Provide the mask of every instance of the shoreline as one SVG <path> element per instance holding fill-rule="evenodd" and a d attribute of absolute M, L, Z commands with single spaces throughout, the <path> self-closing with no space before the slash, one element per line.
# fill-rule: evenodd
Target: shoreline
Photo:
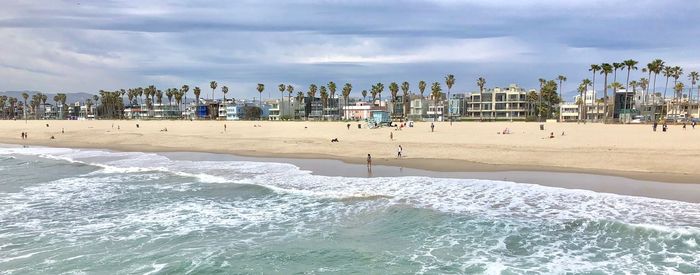
<path fill-rule="evenodd" d="M 696 164 L 700 154 L 700 130 L 682 130 L 678 126 L 667 132 L 653 132 L 647 126 L 633 125 L 572 124 L 558 123 L 545 124 L 547 131 L 540 131 L 538 123 L 516 122 L 470 123 L 437 123 L 435 132 L 430 131 L 429 124 L 417 122 L 415 127 L 398 131 L 391 128 L 369 129 L 346 128 L 346 122 L 322 122 L 175 121 L 97 121 L 0 121 L 0 143 L 57 147 L 102 149 L 143 152 L 176 152 L 180 151 L 230 154 L 242 156 L 299 159 L 327 159 L 365 166 L 367 153 L 371 153 L 375 165 L 395 166 L 439 172 L 482 172 L 533 171 L 547 173 L 575 173 L 622 177 L 636 180 L 693 184 L 700 183 L 700 170 Z M 395 159 L 397 145 L 403 145 L 405 158 Z M 505 135 L 496 133 L 508 127 L 513 134 Z M 558 133 L 555 139 L 544 138 L 550 131 Z M 29 140 L 20 139 L 20 132 L 28 132 Z M 330 143 L 331 138 L 339 138 L 340 142 Z"/>
<path fill-rule="evenodd" d="M 490 165 L 477 164 L 474 170 L 446 171 L 419 168 L 406 165 L 400 166 L 387 161 L 374 164 L 371 174 L 367 170 L 365 164 L 339 159 L 326 158 L 309 154 L 301 157 L 283 156 L 278 156 L 260 153 L 247 155 L 231 153 L 190 151 L 169 151 L 162 148 L 152 148 L 144 150 L 124 150 L 112 148 L 82 147 L 69 147 L 34 145 L 47 147 L 104 150 L 119 152 L 144 152 L 160 154 L 169 158 L 179 160 L 244 161 L 285 163 L 294 165 L 315 175 L 325 176 L 360 177 L 407 177 L 416 176 L 423 177 L 467 179 L 505 181 L 576 190 L 583 190 L 621 195 L 680 201 L 694 203 L 700 203 L 700 184 L 677 183 L 643 179 L 635 179 L 618 175 L 610 175 L 577 171 L 527 170 L 500 170 L 496 168 L 478 170 L 477 168 L 487 167 Z M 8 144 L 4 144 L 22 146 L 22 144 Z"/>

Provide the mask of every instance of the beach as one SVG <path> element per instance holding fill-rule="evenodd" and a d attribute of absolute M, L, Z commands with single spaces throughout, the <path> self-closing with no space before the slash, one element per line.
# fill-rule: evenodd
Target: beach
<path fill-rule="evenodd" d="M 245 156 L 333 159 L 351 163 L 365 164 L 367 154 L 371 154 L 376 164 L 449 172 L 545 171 L 550 172 L 568 172 L 619 176 L 642 180 L 683 183 L 697 183 L 700 176 L 697 160 L 700 155 L 700 129 L 694 130 L 689 126 L 684 131 L 681 125 L 671 125 L 668 132 L 653 132 L 650 125 L 619 125 L 563 123 L 544 123 L 545 130 L 539 130 L 540 123 L 528 122 L 460 123 L 435 122 L 435 131 L 431 133 L 430 122 L 416 122 L 413 127 L 397 130 L 393 128 L 368 129 L 365 123 L 351 122 L 348 130 L 346 122 L 283 122 L 261 121 L 122 121 L 95 120 L 85 121 L 18 121 L 0 121 L 0 143 L 79 148 L 102 148 L 120 151 L 175 152 L 180 151 L 234 154 Z M 403 147 L 403 158 L 396 159 L 398 145 Z M 22 140 L 20 132 L 28 132 L 28 139 Z M 512 134 L 501 134 L 507 127 Z M 339 139 L 337 143 L 330 142 L 335 138 Z M 555 138 L 548 138 L 552 132 Z"/>

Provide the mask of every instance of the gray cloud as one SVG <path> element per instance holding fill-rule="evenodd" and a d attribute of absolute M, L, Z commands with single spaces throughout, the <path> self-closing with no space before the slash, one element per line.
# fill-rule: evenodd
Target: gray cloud
<path fill-rule="evenodd" d="M 0 51 L 0 78 L 5 79 L 0 89 L 8 90 L 29 89 L 56 91 L 94 92 L 98 90 L 153 84 L 163 87 L 175 87 L 184 84 L 207 86 L 208 81 L 214 79 L 229 86 L 241 96 L 254 96 L 255 83 L 261 82 L 273 85 L 283 82 L 306 88 L 309 83 L 352 82 L 356 93 L 378 81 L 441 81 L 446 73 L 457 75 L 456 91 L 475 91 L 475 78 L 485 75 L 489 84 L 503 86 L 513 82 L 528 87 L 536 87 L 538 78 L 553 78 L 560 74 L 568 75 L 569 83 L 564 86 L 570 95 L 579 79 L 590 76 L 587 68 L 590 63 L 611 62 L 632 58 L 644 63 L 653 58 L 661 58 L 670 63 L 686 66 L 686 71 L 697 70 L 700 63 L 697 53 L 700 43 L 693 19 L 700 11 L 700 3 L 679 0 L 661 1 L 563 1 L 547 0 L 513 1 L 402 0 L 398 1 L 341 0 L 313 1 L 224 1 L 112 0 L 108 1 L 62 1 L 6 3 L 0 14 Z"/>

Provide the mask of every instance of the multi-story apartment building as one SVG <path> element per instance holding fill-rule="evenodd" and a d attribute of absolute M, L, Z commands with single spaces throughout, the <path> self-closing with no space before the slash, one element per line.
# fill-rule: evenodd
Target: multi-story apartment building
<path fill-rule="evenodd" d="M 464 118 L 468 120 L 478 120 L 482 118 L 485 120 L 526 120 L 529 107 L 527 100 L 527 93 L 529 92 L 515 84 L 511 84 L 506 88 L 500 88 L 498 87 L 486 90 L 482 93 L 471 93 L 467 94 L 465 102 L 465 113 Z"/>

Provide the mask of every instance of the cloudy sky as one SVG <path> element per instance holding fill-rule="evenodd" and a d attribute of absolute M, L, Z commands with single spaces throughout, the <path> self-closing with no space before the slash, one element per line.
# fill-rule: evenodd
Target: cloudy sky
<path fill-rule="evenodd" d="M 561 73 L 569 78 L 563 89 L 573 91 L 581 78 L 590 77 L 589 64 L 636 59 L 643 65 L 655 57 L 685 68 L 685 72 L 700 69 L 700 1 L 532 0 L 399 0 L 395 1 L 363 0 L 352 1 L 338 0 L 317 1 L 299 0 L 197 0 L 187 1 L 165 0 L 40 0 L 34 1 L 4 0 L 0 12 L 0 90 L 38 90 L 46 92 L 95 92 L 101 89 L 109 90 L 154 84 L 161 89 L 187 84 L 208 89 L 208 82 L 213 79 L 230 88 L 229 97 L 252 97 L 257 83 L 265 83 L 273 93 L 280 82 L 295 85 L 298 91 L 306 89 L 310 83 L 353 83 L 355 95 L 375 82 L 409 81 L 415 93 L 418 80 L 443 82 L 445 74 L 454 74 L 457 80 L 453 90 L 459 92 L 476 90 L 475 79 L 484 75 L 489 87 L 517 83 L 527 88 L 537 87 L 537 78 L 553 79 Z"/>

